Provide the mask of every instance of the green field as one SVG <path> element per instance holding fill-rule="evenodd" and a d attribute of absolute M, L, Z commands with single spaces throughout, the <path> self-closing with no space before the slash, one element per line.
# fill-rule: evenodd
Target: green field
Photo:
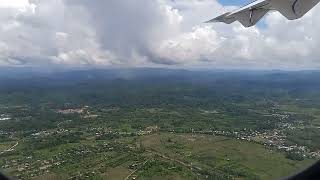
<path fill-rule="evenodd" d="M 20 79 L 0 77 L 0 116 L 10 118 L 0 122 L 0 168 L 8 175 L 18 179 L 143 179 L 215 179 L 277 179 L 291 175 L 307 167 L 320 158 L 320 72 L 198 72 L 154 69 L 131 71 L 132 79 L 122 78 L 123 73 L 116 71 L 97 70 L 81 71 Z"/>
<path fill-rule="evenodd" d="M 311 164 L 315 161 L 310 160 L 306 160 L 298 162 L 286 159 L 284 154 L 267 149 L 261 145 L 244 141 L 236 140 L 225 137 L 205 135 L 175 134 L 157 134 L 149 136 L 142 137 L 142 141 L 145 147 L 150 148 L 158 152 L 173 158 L 178 159 L 185 160 L 190 163 L 196 164 L 203 168 L 216 169 L 230 167 L 235 171 L 239 171 L 238 174 L 247 174 L 251 177 L 255 177 L 263 179 L 276 179 L 287 176 L 300 170 Z"/>
<path fill-rule="evenodd" d="M 141 179 L 248 179 L 278 179 L 292 174 L 306 167 L 315 161 L 308 158 L 302 161 L 295 161 L 287 159 L 284 153 L 267 148 L 259 144 L 221 136 L 194 134 L 156 133 L 150 135 L 119 138 L 115 140 L 101 140 L 97 141 L 87 140 L 83 140 L 77 143 L 69 143 L 60 145 L 53 147 L 27 151 L 29 147 L 23 143 L 17 147 L 18 152 L 14 152 L 10 155 L 0 157 L 1 162 L 17 162 L 12 164 L 11 168 L 5 170 L 9 175 L 16 176 L 20 174 L 19 178 L 28 179 L 67 179 L 71 177 L 82 179 L 130 179 L 134 178 Z M 30 166 L 23 170 L 19 169 L 23 165 L 28 163 Z M 59 161 L 60 165 L 52 165 Z"/>

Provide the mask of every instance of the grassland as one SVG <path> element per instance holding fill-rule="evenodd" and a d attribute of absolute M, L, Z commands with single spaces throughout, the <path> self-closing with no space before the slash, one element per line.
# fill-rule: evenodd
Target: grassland
<path fill-rule="evenodd" d="M 1 162 L 11 162 L 11 167 L 6 169 L 7 174 L 25 179 L 34 179 L 38 180 L 45 179 L 69 179 L 70 177 L 78 179 L 143 179 L 209 179 L 276 179 L 290 175 L 306 167 L 315 161 L 311 159 L 306 159 L 302 161 L 296 161 L 287 159 L 284 153 L 267 148 L 259 144 L 222 136 L 191 134 L 159 133 L 141 136 L 119 138 L 114 140 L 105 140 L 93 141 L 89 139 L 76 143 L 70 143 L 59 145 L 54 147 L 44 148 L 33 151 L 26 151 L 26 144 L 21 143 L 13 154 L 0 157 Z M 28 164 L 25 169 L 21 169 L 22 166 Z"/>
<path fill-rule="evenodd" d="M 157 152 L 173 158 L 174 159 L 186 160 L 186 162 L 199 166 L 200 168 L 223 169 L 227 171 L 226 167 L 232 168 L 232 171 L 239 171 L 233 174 L 245 175 L 244 179 L 248 178 L 267 179 L 275 179 L 287 176 L 300 170 L 311 164 L 313 160 L 306 160 L 298 162 L 286 159 L 284 154 L 267 149 L 261 145 L 244 141 L 237 140 L 225 137 L 205 135 L 179 134 L 154 134 L 154 135 L 142 137 L 142 141 L 144 146 Z"/>

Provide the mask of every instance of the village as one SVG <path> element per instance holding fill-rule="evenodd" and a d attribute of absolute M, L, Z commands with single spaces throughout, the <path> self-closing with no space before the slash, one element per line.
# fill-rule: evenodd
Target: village
<path fill-rule="evenodd" d="M 35 177 L 51 173 L 51 169 L 58 169 L 63 166 L 72 163 L 72 160 L 91 156 L 95 154 L 102 154 L 103 159 L 107 160 L 112 157 L 108 153 L 127 151 L 128 152 L 139 150 L 139 145 L 125 144 L 118 142 L 119 139 L 129 137 L 141 137 L 161 133 L 200 135 L 205 135 L 226 137 L 242 141 L 260 144 L 271 151 L 275 150 L 281 152 L 294 153 L 304 158 L 311 158 L 316 159 L 320 158 L 320 151 L 311 151 L 309 147 L 296 144 L 287 144 L 286 137 L 286 130 L 291 130 L 302 126 L 300 122 L 294 122 L 290 123 L 286 120 L 290 118 L 290 115 L 272 114 L 270 117 L 280 119 L 275 129 L 258 131 L 249 128 L 245 128 L 240 130 L 220 130 L 216 129 L 200 130 L 196 130 L 192 128 L 188 130 L 181 131 L 173 129 L 167 129 L 161 128 L 157 125 L 152 125 L 142 129 L 138 129 L 127 131 L 110 127 L 99 126 L 84 128 L 81 133 L 76 127 L 70 128 L 67 125 L 73 121 L 71 119 L 60 122 L 56 124 L 55 128 L 39 131 L 5 132 L 1 130 L 0 135 L 9 136 L 13 141 L 11 146 L 0 152 L 0 156 L 4 156 L 8 154 L 14 154 L 25 140 L 17 140 L 16 136 L 19 134 L 31 134 L 25 139 L 37 139 L 42 141 L 41 139 L 60 137 L 67 139 L 79 138 L 79 140 L 69 141 L 77 145 L 71 149 L 60 152 L 53 156 L 48 156 L 48 158 L 34 156 L 30 154 L 18 159 L 13 159 L 5 161 L 0 168 L 5 169 L 17 169 L 16 176 L 21 178 L 26 177 Z M 92 113 L 89 106 L 85 106 L 81 108 L 59 109 L 54 111 L 64 116 L 69 115 L 78 115 L 82 118 L 91 121 L 101 116 L 100 114 Z M 133 163 L 127 166 L 134 172 L 139 169 L 140 165 L 145 162 Z M 89 177 L 93 174 L 98 173 L 103 173 L 103 168 L 100 172 L 93 171 L 91 172 L 85 172 L 80 176 Z M 164 159 L 170 159 L 170 157 L 149 150 L 147 151 Z M 80 144 L 81 139 L 97 142 L 93 145 Z M 11 120 L 11 116 L 7 114 L 0 115 L 2 121 L 7 121 Z M 182 165 L 196 170 L 199 167 L 190 165 L 184 165 L 184 162 L 173 160 L 183 164 Z M 136 177 L 132 174 L 131 179 Z M 121 162 L 119 159 L 119 162 L 113 162 L 117 164 Z M 82 136 L 73 136 L 79 134 Z M 111 141 L 107 143 L 104 141 Z M 217 113 L 215 110 L 213 113 Z M 79 175 L 73 176 L 78 177 Z"/>

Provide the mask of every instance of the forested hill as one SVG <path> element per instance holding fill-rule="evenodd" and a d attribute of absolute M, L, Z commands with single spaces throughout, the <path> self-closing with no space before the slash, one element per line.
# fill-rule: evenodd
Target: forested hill
<path fill-rule="evenodd" d="M 320 76 L 320 72 L 314 71 L 287 72 L 283 71 L 225 71 L 221 70 L 211 71 L 197 71 L 162 69 L 115 69 L 103 70 L 99 69 L 91 70 L 80 70 L 52 72 L 36 71 L 25 68 L 18 70 L 9 69 L 0 73 L 0 95 L 1 101 L 7 103 L 19 101 L 27 104 L 31 103 L 34 104 L 46 102 L 62 102 L 87 104 L 98 105 L 96 104 L 137 105 L 147 105 L 176 104 L 192 106 L 197 105 L 215 104 L 225 102 L 230 102 L 255 101 L 257 102 L 266 100 L 271 101 L 295 101 L 299 99 L 308 105 L 319 105 Z"/>

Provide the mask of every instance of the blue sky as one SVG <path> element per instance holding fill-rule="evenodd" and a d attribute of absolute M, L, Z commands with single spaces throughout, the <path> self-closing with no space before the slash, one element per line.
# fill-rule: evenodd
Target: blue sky
<path fill-rule="evenodd" d="M 219 0 L 220 3 L 224 5 L 234 5 L 239 6 L 247 4 L 253 1 L 254 0 Z"/>

